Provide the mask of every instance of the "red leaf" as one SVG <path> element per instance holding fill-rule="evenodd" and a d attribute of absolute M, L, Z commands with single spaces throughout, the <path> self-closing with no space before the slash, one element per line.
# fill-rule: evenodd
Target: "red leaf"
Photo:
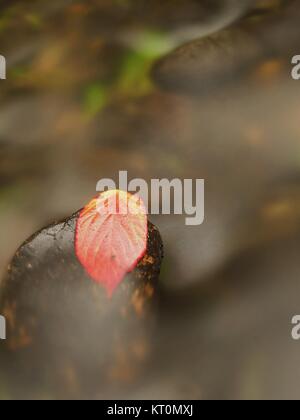
<path fill-rule="evenodd" d="M 147 216 L 146 211 L 141 199 L 124 191 L 115 190 L 102 193 L 91 201 L 81 212 L 76 224 L 75 247 L 77 257 L 89 275 L 97 282 L 102 284 L 107 290 L 109 296 L 111 296 L 116 288 L 123 279 L 126 274 L 134 269 L 138 262 L 145 255 L 147 244 Z"/>

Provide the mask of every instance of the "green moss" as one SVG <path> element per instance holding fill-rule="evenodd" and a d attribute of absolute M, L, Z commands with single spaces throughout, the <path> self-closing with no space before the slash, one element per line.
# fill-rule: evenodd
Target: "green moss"
<path fill-rule="evenodd" d="M 30 70 L 31 69 L 27 66 L 23 65 L 18 65 L 20 66 L 16 66 L 10 69 L 9 70 L 9 79 L 14 79 L 12 80 L 23 78 L 27 75 Z"/>
<path fill-rule="evenodd" d="M 89 117 L 93 117 L 98 113 L 106 106 L 108 98 L 107 92 L 107 88 L 102 82 L 97 82 L 92 84 L 87 87 L 84 93 L 84 108 L 85 112 Z"/>
<path fill-rule="evenodd" d="M 137 37 L 136 42 L 135 48 L 140 54 L 149 59 L 154 60 L 167 53 L 172 48 L 172 44 L 170 39 L 168 35 L 162 32 L 154 31 L 148 30 L 150 31 L 144 31 L 141 35 Z"/>
<path fill-rule="evenodd" d="M 29 24 L 31 28 L 35 29 L 39 29 L 42 27 L 43 23 L 41 18 L 39 15 L 32 13 L 28 13 L 30 14 L 26 14 L 24 18 L 25 18 L 25 21 Z"/>
<path fill-rule="evenodd" d="M 153 89 L 153 85 L 149 76 L 149 72 L 155 60 L 161 56 L 170 49 L 170 44 L 167 36 L 158 32 L 146 31 L 137 36 L 133 49 L 129 51 L 125 56 L 121 67 L 119 80 L 117 83 L 117 88 L 123 94 L 139 96 L 149 93 Z"/>
<path fill-rule="evenodd" d="M 117 82 L 117 88 L 122 95 L 139 96 L 147 93 L 152 90 L 152 84 L 148 75 L 149 71 L 152 61 L 150 61 L 138 52 L 133 51 L 133 52 L 128 53 L 124 60 L 120 73 L 119 79 Z"/>

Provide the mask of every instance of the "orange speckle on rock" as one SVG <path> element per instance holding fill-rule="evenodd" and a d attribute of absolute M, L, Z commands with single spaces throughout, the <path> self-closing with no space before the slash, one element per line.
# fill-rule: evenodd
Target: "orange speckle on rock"
<path fill-rule="evenodd" d="M 153 257 L 150 255 L 145 255 L 143 259 L 142 260 L 142 265 L 146 265 L 150 264 L 153 265 L 155 261 Z"/>
<path fill-rule="evenodd" d="M 149 284 L 146 284 L 145 289 L 146 296 L 149 298 L 152 298 L 154 294 L 154 288 L 151 284 L 147 283 Z"/>
<path fill-rule="evenodd" d="M 274 60 L 270 60 L 266 61 L 259 65 L 255 72 L 255 79 L 262 82 L 267 83 L 274 82 L 280 75 L 283 69 L 284 65 L 283 61 L 276 59 L 272 59 Z"/>
<path fill-rule="evenodd" d="M 116 350 L 116 357 L 115 364 L 108 369 L 108 376 L 111 381 L 114 381 L 126 383 L 130 383 L 136 378 L 137 372 L 136 367 L 130 359 L 128 352 L 120 347 Z"/>
<path fill-rule="evenodd" d="M 31 345 L 32 341 L 32 339 L 29 334 L 27 330 L 24 326 L 21 326 L 9 340 L 8 342 L 8 346 L 10 350 L 14 351 L 25 348 Z"/>
<path fill-rule="evenodd" d="M 265 135 L 264 131 L 261 127 L 255 126 L 251 126 L 253 127 L 248 128 L 245 134 L 246 140 L 249 145 L 257 147 L 263 145 L 265 139 Z"/>
<path fill-rule="evenodd" d="M 281 219 L 291 217 L 292 212 L 293 208 L 293 203 L 286 199 L 275 201 L 269 203 L 264 207 L 262 212 L 263 214 L 264 219 L 269 220 L 275 221 Z"/>
<path fill-rule="evenodd" d="M 142 295 L 140 290 L 135 290 L 134 294 L 133 294 L 131 302 L 138 317 L 142 317 L 144 314 L 144 305 L 145 301 L 143 296 Z"/>
<path fill-rule="evenodd" d="M 69 8 L 70 12 L 75 15 L 85 15 L 89 12 L 89 8 L 86 4 L 80 3 L 76 3 L 78 4 L 72 4 Z"/>
<path fill-rule="evenodd" d="M 65 366 L 63 370 L 63 378 L 64 382 L 66 385 L 74 394 L 79 392 L 80 388 L 78 377 L 75 367 L 70 364 L 70 365 Z"/>
<path fill-rule="evenodd" d="M 12 330 L 15 328 L 16 312 L 16 302 L 12 302 L 14 303 L 8 304 L 4 307 L 3 313 L 3 317 L 4 316 L 10 329 Z"/>
<path fill-rule="evenodd" d="M 133 353 L 139 361 L 145 361 L 148 355 L 149 351 L 147 343 L 143 340 L 138 340 L 133 343 L 132 348 Z"/>

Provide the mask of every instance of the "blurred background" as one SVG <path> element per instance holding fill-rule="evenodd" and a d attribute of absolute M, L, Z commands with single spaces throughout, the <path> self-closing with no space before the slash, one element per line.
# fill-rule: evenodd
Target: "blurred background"
<path fill-rule="evenodd" d="M 299 83 L 291 79 L 291 57 L 300 53 L 299 36 L 300 3 L 295 0 L 55 0 L 16 0 L 12 2 L 4 0 L 0 2 L 0 53 L 7 58 L 7 80 L 0 83 L 0 268 L 2 277 L 17 247 L 33 233 L 49 223 L 71 215 L 94 196 L 97 181 L 102 178 L 118 179 L 118 171 L 127 169 L 130 178 L 204 178 L 206 182 L 206 221 L 201 227 L 185 227 L 184 216 L 156 216 L 149 219 L 159 227 L 165 246 L 165 258 L 161 278 L 160 322 L 155 334 L 155 347 L 149 364 L 139 381 L 123 389 L 122 398 L 219 399 L 300 398 L 300 344 L 291 338 L 291 318 L 300 312 L 300 166 Z"/>

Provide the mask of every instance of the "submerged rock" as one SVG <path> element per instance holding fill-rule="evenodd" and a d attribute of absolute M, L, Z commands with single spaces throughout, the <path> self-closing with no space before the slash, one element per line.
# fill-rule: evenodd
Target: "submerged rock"
<path fill-rule="evenodd" d="M 86 398 L 109 397 L 111 392 L 128 387 L 138 381 L 151 349 L 151 328 L 155 318 L 152 306 L 156 299 L 156 292 L 162 257 L 162 241 L 158 231 L 149 221 L 147 252 L 134 271 L 125 278 L 111 299 L 108 298 L 105 289 L 90 278 L 78 261 L 74 252 L 74 231 L 78 214 L 76 212 L 71 218 L 43 229 L 25 242 L 17 252 L 1 285 L 0 311 L 7 319 L 7 340 L 0 343 L 1 384 L 9 398 Z"/>
<path fill-rule="evenodd" d="M 256 15 L 252 15 L 238 23 L 206 37 L 201 37 L 182 46 L 157 62 L 152 73 L 154 79 L 161 87 L 172 90 L 200 94 L 217 88 L 228 82 L 236 82 L 250 76 L 261 65 L 267 60 L 285 60 L 290 58 L 298 44 L 299 31 L 298 26 L 300 11 L 299 5 L 288 2 L 288 6 L 279 13 L 269 14 L 263 13 L 264 9 L 259 8 Z"/>

